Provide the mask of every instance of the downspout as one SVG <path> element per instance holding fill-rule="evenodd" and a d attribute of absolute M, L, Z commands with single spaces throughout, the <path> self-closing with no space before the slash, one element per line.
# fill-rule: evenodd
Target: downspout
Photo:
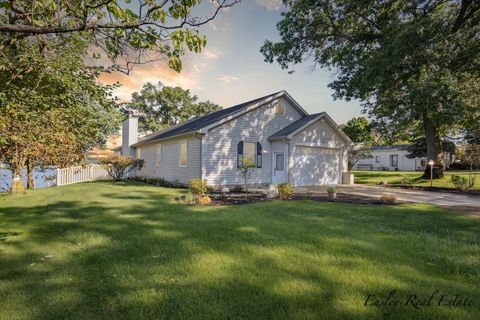
<path fill-rule="evenodd" d="M 286 158 L 285 169 L 285 179 L 287 183 L 290 183 L 289 174 L 290 155 L 289 154 L 289 146 L 288 139 L 284 137 L 282 139 L 285 145 L 285 154 Z"/>

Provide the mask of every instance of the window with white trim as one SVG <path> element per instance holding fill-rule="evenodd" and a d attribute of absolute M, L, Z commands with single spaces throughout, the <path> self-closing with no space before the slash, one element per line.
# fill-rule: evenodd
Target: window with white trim
<path fill-rule="evenodd" d="M 187 167 L 188 159 L 188 153 L 187 140 L 181 140 L 179 144 L 179 166 L 182 167 Z"/>
<path fill-rule="evenodd" d="M 158 145 L 157 143 L 156 152 L 156 166 L 161 166 L 161 151 L 162 145 L 160 142 Z"/>
<path fill-rule="evenodd" d="M 381 161 L 380 160 L 380 156 L 375 156 L 375 161 L 376 163 L 380 163 Z"/>

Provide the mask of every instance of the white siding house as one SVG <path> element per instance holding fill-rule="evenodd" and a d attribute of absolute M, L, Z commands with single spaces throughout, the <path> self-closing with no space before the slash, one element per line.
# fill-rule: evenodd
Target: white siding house
<path fill-rule="evenodd" d="M 155 177 L 187 184 L 193 178 L 205 179 L 211 185 L 219 187 L 240 184 L 244 181 L 238 171 L 238 165 L 247 157 L 255 161 L 257 167 L 249 181 L 253 185 L 264 185 L 287 182 L 297 186 L 304 185 L 333 184 L 341 183 L 342 173 L 347 170 L 346 151 L 351 141 L 326 113 L 310 115 L 286 92 L 282 91 L 197 118 L 152 134 L 134 143 L 122 148 L 127 151 L 136 150 L 132 153 L 146 161 L 144 167 L 136 172 L 137 176 Z M 136 128 L 136 124 L 124 125 L 125 134 L 138 136 L 138 132 L 128 131 L 128 128 Z M 135 141 L 135 138 L 124 138 L 123 141 Z M 137 121 L 133 117 L 125 121 Z"/>
<path fill-rule="evenodd" d="M 426 157 L 416 158 L 411 159 L 406 156 L 410 153 L 406 149 L 409 145 L 393 145 L 389 146 L 372 146 L 372 158 L 360 160 L 356 163 L 353 169 L 358 170 L 367 170 L 390 171 L 424 171 L 427 165 L 427 161 Z M 444 153 L 444 164 L 445 168 L 448 168 L 450 164 L 450 156 L 448 153 Z"/>

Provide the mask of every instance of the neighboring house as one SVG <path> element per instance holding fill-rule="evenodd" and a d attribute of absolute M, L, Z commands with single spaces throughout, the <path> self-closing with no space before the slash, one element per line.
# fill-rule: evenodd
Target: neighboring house
<path fill-rule="evenodd" d="M 342 173 L 347 171 L 347 150 L 351 141 L 325 112 L 309 115 L 285 90 L 191 120 L 151 134 L 137 142 L 138 132 L 138 119 L 130 117 L 124 122 L 122 154 L 146 160 L 144 167 L 136 172 L 138 176 L 159 177 L 172 181 L 187 183 L 194 178 L 205 179 L 212 186 L 229 186 L 244 183 L 237 167 L 245 160 L 249 159 L 255 162 L 257 167 L 248 182 L 253 185 L 288 182 L 296 186 L 331 184 L 341 183 Z"/>
<path fill-rule="evenodd" d="M 411 159 L 406 156 L 410 153 L 405 149 L 410 145 L 392 145 L 388 146 L 372 146 L 372 158 L 359 160 L 352 169 L 359 170 L 371 170 L 394 171 L 424 171 L 427 165 L 427 161 L 426 157 L 416 158 Z M 444 155 L 444 168 L 449 168 L 451 158 L 449 153 L 445 152 Z"/>

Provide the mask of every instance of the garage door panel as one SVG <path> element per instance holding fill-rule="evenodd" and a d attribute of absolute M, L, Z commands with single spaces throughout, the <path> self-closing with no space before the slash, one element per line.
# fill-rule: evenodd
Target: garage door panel
<path fill-rule="evenodd" d="M 339 173 L 340 153 L 338 149 L 322 148 L 296 146 L 292 160 L 292 168 L 291 172 L 294 183 L 297 186 L 318 185 L 337 184 L 339 180 Z"/>

